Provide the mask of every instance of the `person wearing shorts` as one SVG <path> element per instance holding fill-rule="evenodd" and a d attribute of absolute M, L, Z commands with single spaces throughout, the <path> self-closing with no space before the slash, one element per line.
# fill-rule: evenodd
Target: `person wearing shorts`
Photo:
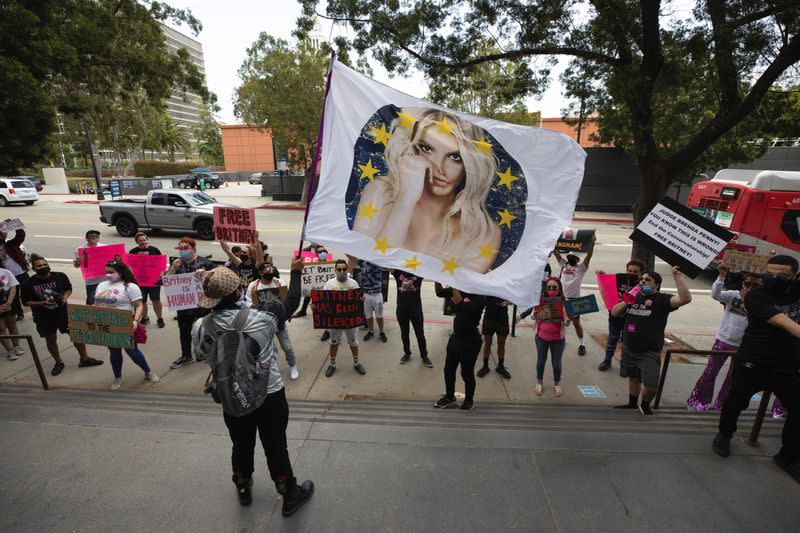
<path fill-rule="evenodd" d="M 384 343 L 388 341 L 384 331 L 383 306 L 382 284 L 383 272 L 383 268 L 370 262 L 360 260 L 359 265 L 361 269 L 361 287 L 364 291 L 364 312 L 367 323 L 367 327 L 368 331 L 363 340 L 368 341 L 374 337 L 374 327 L 373 314 L 378 325 L 379 333 L 379 337 Z"/>
<path fill-rule="evenodd" d="M 483 338 L 483 366 L 477 372 L 477 377 L 483 377 L 487 375 L 489 371 L 489 361 L 491 354 L 492 338 L 496 333 L 498 342 L 497 353 L 498 364 L 495 371 L 506 379 L 510 379 L 511 375 L 504 365 L 505 349 L 506 340 L 510 330 L 509 321 L 508 306 L 511 305 L 509 301 L 496 297 L 487 297 L 486 306 L 484 312 L 481 331 Z"/>
<path fill-rule="evenodd" d="M 165 328 L 165 323 L 162 317 L 163 309 L 160 298 L 161 294 L 160 279 L 158 285 L 146 287 L 140 287 L 142 294 L 142 298 L 144 309 L 141 323 L 145 325 L 149 323 L 148 310 L 148 298 L 152 303 L 153 309 L 156 315 L 158 328 Z M 162 255 L 159 249 L 153 246 L 149 245 L 148 236 L 142 232 L 138 232 L 134 237 L 137 246 L 128 251 L 129 254 L 155 255 Z"/>
<path fill-rule="evenodd" d="M 553 254 L 560 266 L 561 270 L 559 277 L 563 286 L 564 294 L 567 301 L 581 296 L 581 285 L 590 263 L 593 253 L 593 248 L 597 236 L 593 234 L 591 238 L 592 246 L 586 254 L 582 262 L 577 255 L 569 253 L 564 259 L 556 250 Z M 578 356 L 584 356 L 586 352 L 583 331 L 579 315 L 569 317 L 575 329 L 575 332 L 579 342 L 578 351 Z M 565 233 L 568 237 L 566 238 L 572 238 L 572 234 L 573 230 L 567 229 Z"/>
<path fill-rule="evenodd" d="M 660 355 L 664 342 L 664 333 L 670 313 L 691 302 L 692 297 L 678 267 L 673 267 L 672 271 L 678 294 L 672 295 L 660 292 L 662 277 L 656 272 L 644 273 L 640 279 L 641 290 L 637 296 L 634 304 L 630 305 L 622 301 L 612 308 L 612 316 L 625 316 L 625 323 L 623 328 L 621 365 L 626 371 L 629 381 L 629 403 L 614 407 L 620 409 L 639 409 L 643 415 L 653 415 L 649 403 L 654 398 L 658 386 L 661 362 Z M 641 406 L 638 403 L 640 392 L 642 396 Z"/>
<path fill-rule="evenodd" d="M 336 358 L 342 334 L 344 332 L 347 338 L 353 358 L 354 369 L 363 376 L 367 371 L 359 361 L 359 350 L 356 336 L 357 328 L 350 328 L 348 329 L 334 329 L 328 330 L 330 333 L 330 343 L 329 356 L 330 362 L 325 373 L 326 377 L 330 377 L 336 372 Z M 358 289 L 359 285 L 355 280 L 348 276 L 348 262 L 339 258 L 335 263 L 336 277 L 329 280 L 324 285 L 322 290 L 331 291 L 344 291 Z"/>

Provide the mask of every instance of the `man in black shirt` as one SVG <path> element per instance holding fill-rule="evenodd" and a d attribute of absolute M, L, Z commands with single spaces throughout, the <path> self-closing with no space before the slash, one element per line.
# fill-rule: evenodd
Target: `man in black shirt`
<path fill-rule="evenodd" d="M 639 409 L 643 415 L 653 415 L 649 404 L 656 394 L 659 379 L 661 362 L 660 355 L 664 342 L 664 335 L 669 313 L 691 302 L 692 298 L 688 288 L 678 267 L 673 267 L 672 271 L 678 294 L 672 295 L 660 292 L 662 278 L 657 272 L 644 273 L 640 279 L 640 290 L 632 306 L 622 301 L 612 308 L 611 315 L 617 317 L 624 317 L 622 357 L 621 365 L 625 368 L 629 381 L 629 403 L 614 408 L 623 409 Z M 637 405 L 640 392 L 642 396 L 641 406 Z"/>
<path fill-rule="evenodd" d="M 483 377 L 489 373 L 489 361 L 491 354 L 492 338 L 496 333 L 498 342 L 497 351 L 498 363 L 495 371 L 501 375 L 504 379 L 511 379 L 510 373 L 504 365 L 505 351 L 505 344 L 510 331 L 509 322 L 508 306 L 513 304 L 504 299 L 492 296 L 488 296 L 487 300 L 482 323 L 481 332 L 483 336 L 483 365 L 477 372 L 477 377 Z"/>
<path fill-rule="evenodd" d="M 424 319 L 421 300 L 421 287 L 423 278 L 411 273 L 399 270 L 391 270 L 397 284 L 397 303 L 396 314 L 401 333 L 404 354 L 399 363 L 406 364 L 411 358 L 409 331 L 409 322 L 413 327 L 418 345 L 421 360 L 428 368 L 432 368 L 433 364 L 428 356 L 427 347 L 424 331 Z"/>
<path fill-rule="evenodd" d="M 608 327 L 607 342 L 604 359 L 598 367 L 600 371 L 605 371 L 611 368 L 613 359 L 625 322 L 625 317 L 614 317 L 609 310 L 608 317 Z M 645 269 L 645 265 L 641 260 L 633 259 L 626 264 L 626 273 L 631 276 L 633 280 L 638 280 L 641 276 Z M 596 274 L 606 274 L 601 270 L 597 270 Z M 619 294 L 617 299 L 621 298 L 621 294 Z M 626 288 L 623 292 L 627 292 Z M 622 377 L 628 377 L 623 375 Z"/>
<path fill-rule="evenodd" d="M 730 441 L 737 428 L 738 416 L 749 404 L 754 393 L 763 390 L 770 390 L 781 400 L 788 412 L 782 434 L 782 449 L 773 458 L 776 464 L 800 482 L 800 323 L 800 285 L 797 280 L 798 262 L 794 257 L 779 255 L 769 259 L 762 287 L 752 288 L 745 297 L 748 325 L 734 360 L 732 379 L 732 390 L 727 398 L 720 415 L 719 432 L 714 439 L 713 450 L 722 457 L 730 455 Z"/>
<path fill-rule="evenodd" d="M 162 316 L 163 307 L 160 299 L 161 291 L 160 279 L 158 285 L 147 287 L 140 286 L 144 308 L 142 317 L 140 323 L 144 325 L 149 324 L 147 301 L 150 299 L 157 318 L 157 325 L 159 329 L 165 327 L 165 323 Z M 142 232 L 138 232 L 134 237 L 137 246 L 129 250 L 128 254 L 155 255 L 162 255 L 159 249 L 149 244 L 148 236 Z"/>

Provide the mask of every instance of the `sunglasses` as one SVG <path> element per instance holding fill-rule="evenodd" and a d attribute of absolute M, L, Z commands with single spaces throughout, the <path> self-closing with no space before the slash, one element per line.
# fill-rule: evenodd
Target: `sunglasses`
<path fill-rule="evenodd" d="M 347 268 L 336 268 L 336 271 L 339 272 L 347 272 Z"/>

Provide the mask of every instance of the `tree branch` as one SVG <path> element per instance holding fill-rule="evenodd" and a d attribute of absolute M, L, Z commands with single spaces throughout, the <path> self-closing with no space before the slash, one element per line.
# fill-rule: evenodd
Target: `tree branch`
<path fill-rule="evenodd" d="M 733 33 L 726 23 L 725 5 L 724 0 L 707 0 L 707 6 L 712 25 L 712 37 L 714 44 L 713 57 L 716 73 L 719 80 L 721 101 L 720 110 L 726 110 L 733 109 L 740 103 L 737 66 L 734 57 L 734 45 L 732 39 Z"/>
<path fill-rule="evenodd" d="M 617 14 L 620 10 L 619 6 L 615 5 L 609 0 L 592 0 L 592 4 L 599 13 L 609 19 L 611 33 L 617 48 L 617 53 L 619 56 L 619 64 L 630 64 L 632 61 L 632 54 L 629 42 L 624 28 L 620 23 Z"/>
<path fill-rule="evenodd" d="M 773 6 L 744 16 L 726 23 L 728 27 L 732 30 L 738 29 L 742 26 L 752 23 L 782 12 L 782 8 L 777 6 Z"/>

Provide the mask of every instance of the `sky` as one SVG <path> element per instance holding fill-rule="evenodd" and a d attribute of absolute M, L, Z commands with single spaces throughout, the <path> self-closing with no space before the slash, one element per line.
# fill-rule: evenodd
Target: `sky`
<path fill-rule="evenodd" d="M 179 8 L 189 8 L 204 27 L 199 36 L 194 36 L 187 27 L 173 26 L 178 30 L 200 41 L 203 47 L 208 89 L 217 94 L 221 110 L 218 116 L 221 123 L 232 124 L 240 122 L 233 114 L 233 96 L 240 82 L 237 72 L 245 58 L 247 49 L 257 38 L 261 31 L 293 42 L 291 33 L 300 14 L 300 5 L 292 0 L 168 0 L 169 5 Z M 552 70 L 550 87 L 539 100 L 531 98 L 526 102 L 530 111 L 542 111 L 542 117 L 558 117 L 563 104 L 561 87 L 558 78 L 563 65 Z M 427 93 L 427 86 L 422 75 L 418 72 L 408 78 L 397 77 L 391 78 L 376 61 L 371 61 L 375 79 L 416 97 L 424 98 Z M 330 33 L 331 27 L 324 19 L 322 23 L 326 36 Z"/>

